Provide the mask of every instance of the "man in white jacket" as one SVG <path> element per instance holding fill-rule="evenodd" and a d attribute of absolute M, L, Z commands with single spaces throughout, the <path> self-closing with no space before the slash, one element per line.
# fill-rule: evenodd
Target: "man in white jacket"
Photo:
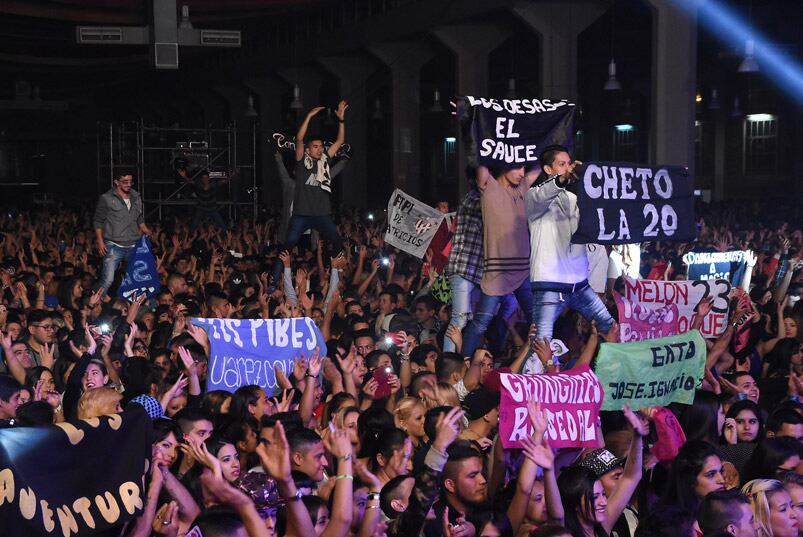
<path fill-rule="evenodd" d="M 566 307 L 574 309 L 590 320 L 596 320 L 599 332 L 608 333 L 614 322 L 605 306 L 588 283 L 589 267 L 585 244 L 571 244 L 571 237 L 578 227 L 579 215 L 577 196 L 565 188 L 578 180 L 573 171 L 578 162 L 574 162 L 564 146 L 548 146 L 542 153 L 540 159 L 542 173 L 535 186 L 528 191 L 526 197 L 526 208 L 531 242 L 530 265 L 530 277 L 533 295 L 533 308 L 532 317 L 537 329 L 537 337 L 551 339 L 555 320 Z M 530 370 L 528 361 L 525 372 Z"/>

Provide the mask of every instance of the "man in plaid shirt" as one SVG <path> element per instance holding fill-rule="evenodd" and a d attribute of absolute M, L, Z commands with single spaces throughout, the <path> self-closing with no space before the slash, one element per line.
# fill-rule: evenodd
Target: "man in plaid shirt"
<path fill-rule="evenodd" d="M 471 295 L 473 290 L 480 285 L 483 273 L 483 225 L 479 191 L 477 190 L 476 181 L 469 181 L 471 188 L 461 201 L 457 213 L 455 231 L 452 245 L 445 271 L 449 278 L 452 295 L 452 310 L 450 324 L 454 325 L 461 330 L 466 326 L 471 312 Z M 455 352 L 455 343 L 447 336 L 444 342 L 444 352 Z"/>

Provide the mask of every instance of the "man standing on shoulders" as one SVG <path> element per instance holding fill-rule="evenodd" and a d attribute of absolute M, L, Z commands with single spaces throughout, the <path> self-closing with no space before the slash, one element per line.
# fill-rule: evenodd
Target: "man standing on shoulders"
<path fill-rule="evenodd" d="M 339 123 L 338 133 L 335 142 L 325 151 L 322 137 L 311 137 L 305 140 L 311 119 L 325 107 L 318 107 L 311 109 L 297 130 L 295 141 L 295 169 L 294 176 L 295 186 L 292 210 L 284 244 L 280 250 L 292 250 L 307 229 L 317 230 L 332 250 L 334 258 L 344 247 L 333 219 L 330 200 L 332 173 L 329 160 L 333 159 L 345 141 L 345 111 L 349 104 L 341 100 L 335 113 Z M 280 282 L 282 270 L 282 262 L 277 259 L 273 269 L 274 284 Z"/>
<path fill-rule="evenodd" d="M 505 295 L 513 293 L 523 311 L 529 317 L 532 307 L 532 297 L 528 280 L 530 249 L 524 199 L 526 190 L 537 175 L 533 173 L 525 174 L 525 166 L 497 170 L 494 175 L 483 165 L 477 168 L 476 180 L 479 191 L 482 211 L 484 263 L 481 285 L 481 298 L 471 323 L 464 334 L 461 352 L 462 356 L 472 356 L 496 312 L 496 308 Z"/>
<path fill-rule="evenodd" d="M 342 249 L 342 243 L 331 215 L 331 172 L 328 164 L 345 141 L 344 115 L 348 104 L 341 100 L 336 111 L 339 126 L 337 138 L 327 151 L 324 150 L 323 140 L 319 137 L 314 137 L 305 142 L 310 119 L 324 108 L 318 107 L 311 110 L 300 126 L 296 136 L 295 155 L 296 159 L 295 180 L 296 185 L 294 194 L 293 211 L 289 224 L 284 248 L 290 250 L 298 241 L 307 229 L 316 229 L 336 252 Z"/>
<path fill-rule="evenodd" d="M 571 238 L 579 224 L 579 212 L 576 195 L 566 189 L 578 180 L 573 170 L 578 163 L 574 162 L 564 146 L 555 145 L 546 147 L 540 158 L 542 172 L 535 186 L 526 193 L 526 205 L 530 234 L 530 276 L 533 298 L 532 318 L 537 330 L 537 337 L 551 339 L 555 320 L 566 307 L 576 310 L 589 320 L 596 320 L 600 332 L 607 333 L 615 322 L 598 296 L 589 285 L 589 265 L 586 244 L 571 244 Z M 530 358 L 524 368 L 524 373 L 530 373 L 535 367 L 535 358 Z"/>
<path fill-rule="evenodd" d="M 102 270 L 99 286 L 107 291 L 114 280 L 115 272 L 143 234 L 150 235 L 151 231 L 144 222 L 144 210 L 140 194 L 132 189 L 133 175 L 129 170 L 119 169 L 114 172 L 113 188 L 99 197 L 93 221 L 98 251 L 103 258 Z"/>

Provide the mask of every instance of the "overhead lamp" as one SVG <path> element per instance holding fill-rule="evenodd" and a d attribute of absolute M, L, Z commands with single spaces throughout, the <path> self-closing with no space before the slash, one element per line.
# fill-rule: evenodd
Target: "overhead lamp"
<path fill-rule="evenodd" d="M 299 84 L 295 84 L 293 90 L 293 99 L 290 104 L 290 108 L 294 110 L 298 110 L 303 108 L 303 104 L 301 98 L 300 89 L 298 85 Z"/>
<path fill-rule="evenodd" d="M 719 110 L 721 107 L 718 97 L 718 89 L 712 89 L 711 94 L 711 98 L 709 102 L 708 109 L 711 110 Z"/>
<path fill-rule="evenodd" d="M 334 115 L 331 108 L 327 108 L 326 110 L 326 114 L 324 122 L 324 125 L 329 126 L 335 126 Z"/>
<path fill-rule="evenodd" d="M 254 99 L 253 95 L 249 95 L 247 99 L 247 109 L 244 116 L 251 118 L 257 117 L 259 115 L 255 109 L 254 103 Z"/>
<path fill-rule="evenodd" d="M 608 91 L 617 91 L 622 89 L 622 87 L 616 76 L 616 64 L 614 59 L 612 58 L 608 66 L 608 78 L 603 87 L 603 90 Z"/>
<path fill-rule="evenodd" d="M 735 118 L 739 118 L 743 116 L 744 115 L 740 108 L 740 104 L 738 96 L 736 96 L 735 98 L 734 96 L 733 110 L 732 108 L 731 116 Z"/>
<path fill-rule="evenodd" d="M 775 116 L 771 114 L 763 113 L 759 113 L 755 114 L 750 114 L 746 116 L 747 120 L 751 122 L 760 122 L 774 120 Z"/>
<path fill-rule="evenodd" d="M 508 81 L 508 90 L 506 96 L 507 99 L 515 99 L 516 97 L 516 82 L 515 78 L 509 78 Z"/>
<path fill-rule="evenodd" d="M 434 91 L 434 102 L 429 111 L 435 113 L 439 113 L 444 111 L 444 110 L 440 102 L 440 94 L 437 88 Z"/>
<path fill-rule="evenodd" d="M 179 25 L 179 29 L 185 29 L 192 30 L 193 26 L 189 18 L 189 6 L 185 5 L 182 5 L 181 10 L 181 20 Z"/>
<path fill-rule="evenodd" d="M 745 57 L 738 68 L 738 72 L 748 73 L 757 72 L 760 70 L 758 65 L 754 57 L 754 40 L 750 39 L 745 42 Z"/>
<path fill-rule="evenodd" d="M 379 97 L 377 97 L 374 104 L 374 108 L 372 116 L 372 119 L 378 121 L 384 119 L 382 108 L 381 101 Z"/>

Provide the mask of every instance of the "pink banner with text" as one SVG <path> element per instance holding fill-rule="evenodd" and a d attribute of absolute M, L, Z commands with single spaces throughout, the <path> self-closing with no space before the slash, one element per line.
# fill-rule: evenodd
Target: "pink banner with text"
<path fill-rule="evenodd" d="M 596 426 L 603 397 L 603 389 L 598 379 L 587 365 L 563 373 L 534 375 L 504 374 L 500 376 L 502 388 L 499 421 L 499 431 L 504 449 L 519 448 L 521 439 L 532 435 L 533 431 L 527 408 L 528 401 L 540 402 L 542 409 L 546 412 L 548 421 L 547 434 L 551 448 L 578 447 L 598 447 L 600 440 Z"/>

